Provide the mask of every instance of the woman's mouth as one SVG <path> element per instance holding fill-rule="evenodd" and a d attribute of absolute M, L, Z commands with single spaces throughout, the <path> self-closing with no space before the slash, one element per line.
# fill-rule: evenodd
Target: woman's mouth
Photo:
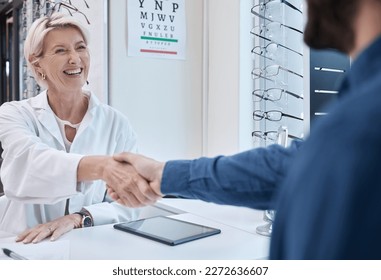
<path fill-rule="evenodd" d="M 70 70 L 65 70 L 64 73 L 68 75 L 80 75 L 82 73 L 82 69 L 80 68 L 76 69 Z"/>

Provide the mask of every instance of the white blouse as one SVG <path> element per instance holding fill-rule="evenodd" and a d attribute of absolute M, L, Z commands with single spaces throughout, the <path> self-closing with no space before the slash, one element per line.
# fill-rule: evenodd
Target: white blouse
<path fill-rule="evenodd" d="M 70 149 L 72 142 L 71 142 L 67 139 L 65 130 L 65 126 L 68 126 L 75 129 L 76 129 L 77 132 L 79 128 L 81 123 L 76 124 L 72 124 L 71 122 L 65 120 L 61 120 L 55 113 L 54 115 L 55 117 L 61 133 L 64 143 L 65 147 L 67 152 L 70 152 Z"/>

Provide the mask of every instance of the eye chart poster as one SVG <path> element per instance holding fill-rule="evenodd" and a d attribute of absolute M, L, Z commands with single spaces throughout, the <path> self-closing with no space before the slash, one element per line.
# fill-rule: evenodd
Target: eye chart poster
<path fill-rule="evenodd" d="M 134 56 L 171 59 L 185 59 L 186 53 L 186 29 L 185 6 L 185 0 L 128 0 L 127 4 L 128 28 L 128 56 Z"/>

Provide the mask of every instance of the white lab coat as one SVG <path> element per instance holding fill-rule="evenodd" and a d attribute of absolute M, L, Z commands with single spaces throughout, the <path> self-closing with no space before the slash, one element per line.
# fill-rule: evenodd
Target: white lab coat
<path fill-rule="evenodd" d="M 87 209 L 93 217 L 96 225 L 136 219 L 139 211 L 135 209 L 129 209 L 114 202 L 104 202 L 105 188 L 104 181 L 96 181 L 77 183 L 77 167 L 80 160 L 84 155 L 110 155 L 124 151 L 136 151 L 136 135 L 125 116 L 111 107 L 100 102 L 93 93 L 86 93 L 90 96 L 88 109 L 83 119 L 71 146 L 70 153 L 66 152 L 62 136 L 53 112 L 48 104 L 46 90 L 37 96 L 26 100 L 4 103 L 0 108 L 0 140 L 4 150 L 1 171 L 1 177 L 4 187 L 5 195 L 0 198 L 0 230 L 18 234 L 28 228 L 50 221 L 64 215 L 67 198 L 70 198 L 69 213 L 77 212 L 83 207 Z"/>

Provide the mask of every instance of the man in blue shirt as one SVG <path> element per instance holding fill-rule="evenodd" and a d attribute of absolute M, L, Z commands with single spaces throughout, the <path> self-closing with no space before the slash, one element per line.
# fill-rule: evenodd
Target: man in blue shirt
<path fill-rule="evenodd" d="M 270 259 L 381 259 L 381 223 L 377 220 L 381 215 L 381 27 L 381 0 L 308 0 L 308 21 L 305 32 L 305 42 L 312 48 L 334 48 L 349 54 L 353 60 L 352 67 L 341 87 L 339 101 L 329 108 L 329 115 L 316 124 L 305 143 L 295 142 L 291 147 L 285 148 L 275 145 L 243 152 L 233 156 L 210 158 L 202 158 L 190 161 L 172 161 L 162 163 L 137 155 L 126 153 L 115 157 L 130 163 L 149 182 L 149 187 L 140 185 L 133 187 L 127 184 L 111 184 L 109 193 L 113 198 L 126 205 L 135 206 L 154 202 L 162 194 L 172 194 L 225 204 L 231 204 L 263 209 L 274 207 L 277 211 L 271 242 Z"/>

